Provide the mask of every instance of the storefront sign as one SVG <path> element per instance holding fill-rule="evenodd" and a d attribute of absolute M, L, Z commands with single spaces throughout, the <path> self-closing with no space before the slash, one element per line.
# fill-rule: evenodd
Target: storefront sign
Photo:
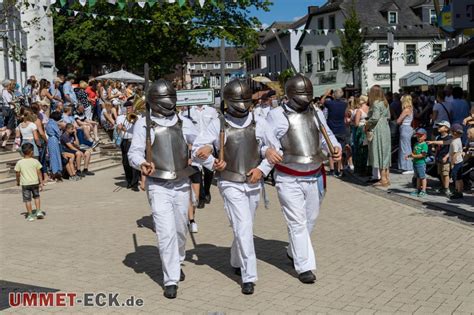
<path fill-rule="evenodd" d="M 215 100 L 214 99 L 214 89 L 196 89 L 194 90 L 177 90 L 177 106 L 186 106 L 207 105 L 214 105 Z"/>
<path fill-rule="evenodd" d="M 336 83 L 337 77 L 335 72 L 333 73 L 323 74 L 319 75 L 319 84 L 331 84 Z"/>
<path fill-rule="evenodd" d="M 390 73 L 374 73 L 374 80 L 377 81 L 381 81 L 390 80 Z M 396 76 L 395 72 L 392 76 L 393 80 L 395 80 Z"/>

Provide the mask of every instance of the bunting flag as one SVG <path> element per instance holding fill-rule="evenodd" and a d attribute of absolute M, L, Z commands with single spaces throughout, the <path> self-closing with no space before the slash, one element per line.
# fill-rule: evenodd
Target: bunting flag
<path fill-rule="evenodd" d="M 89 0 L 88 3 L 89 7 L 91 7 L 95 6 L 97 0 Z"/>
<path fill-rule="evenodd" d="M 146 4 L 146 2 L 140 1 L 139 0 L 138 5 L 142 8 L 144 8 Z"/>
<path fill-rule="evenodd" d="M 84 7 L 86 4 L 87 0 L 78 0 L 80 4 L 80 5 Z"/>

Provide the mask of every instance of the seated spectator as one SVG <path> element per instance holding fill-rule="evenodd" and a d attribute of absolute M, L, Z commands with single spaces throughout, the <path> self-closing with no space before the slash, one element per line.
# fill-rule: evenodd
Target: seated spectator
<path fill-rule="evenodd" d="M 99 144 L 98 129 L 98 123 L 87 118 L 83 104 L 79 104 L 74 115 L 74 119 L 78 127 L 80 127 L 84 133 L 85 139 L 83 139 L 89 142 L 93 144 L 89 145 L 94 148 Z M 83 144 L 83 141 L 80 142 Z"/>
<path fill-rule="evenodd" d="M 111 140 L 112 140 L 115 123 L 115 118 L 114 120 L 112 110 L 113 106 L 110 102 L 106 102 L 104 105 L 104 109 L 101 111 L 101 115 L 100 120 L 102 126 L 108 135 L 110 139 Z"/>
<path fill-rule="evenodd" d="M 69 160 L 72 158 L 75 159 L 75 165 L 72 169 L 70 165 L 69 167 L 68 174 L 73 176 L 77 175 L 78 176 L 83 177 L 87 175 L 94 175 L 94 173 L 89 171 L 88 168 L 91 156 L 91 150 L 81 150 L 80 148 L 76 130 L 72 124 L 67 124 L 65 131 L 61 137 L 61 141 L 63 156 L 68 159 L 68 163 L 73 163 Z M 80 170 L 83 158 L 84 160 L 84 167 L 83 171 Z M 68 166 L 65 167 L 68 169 Z"/>
<path fill-rule="evenodd" d="M 61 79 L 57 77 L 57 78 L 54 79 L 53 84 L 49 87 L 49 92 L 52 96 L 51 103 L 51 111 L 55 111 L 59 105 L 63 106 L 63 98 L 60 86 L 62 83 Z"/>
<path fill-rule="evenodd" d="M 16 125 L 16 117 L 15 113 L 10 104 L 3 102 L 3 100 L 0 96 L 0 134 L 1 148 L 6 150 L 6 145 L 11 135 L 15 131 Z"/>

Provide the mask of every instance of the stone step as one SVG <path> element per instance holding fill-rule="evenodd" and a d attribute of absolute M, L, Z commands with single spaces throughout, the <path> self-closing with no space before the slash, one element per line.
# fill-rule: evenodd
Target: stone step
<path fill-rule="evenodd" d="M 9 172 L 11 171 L 10 168 L 6 168 L 4 169 L 0 169 L 0 179 L 3 179 L 14 176 L 14 174 Z"/>
<path fill-rule="evenodd" d="M 16 151 L 14 151 L 8 150 L 10 151 L 6 151 L 0 152 L 0 161 L 3 160 L 20 156 L 20 153 Z"/>
<path fill-rule="evenodd" d="M 11 169 L 15 166 L 16 162 L 22 158 L 20 154 L 18 152 L 17 155 L 18 156 L 5 159 L 1 159 L 1 156 L 0 159 L 0 169 L 10 168 Z M 92 155 L 92 160 L 101 156 L 101 151 L 96 149 L 98 151 L 93 151 L 91 157 Z"/>

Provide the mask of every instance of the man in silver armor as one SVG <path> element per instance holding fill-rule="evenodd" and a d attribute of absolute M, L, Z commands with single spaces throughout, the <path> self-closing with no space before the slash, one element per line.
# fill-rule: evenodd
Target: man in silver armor
<path fill-rule="evenodd" d="M 289 245 L 287 251 L 288 258 L 292 261 L 300 281 L 304 283 L 312 283 L 317 279 L 311 270 L 316 270 L 316 260 L 310 236 L 316 222 L 324 192 L 324 181 L 325 177 L 323 161 L 327 158 L 323 151 L 329 152 L 326 141 L 320 132 L 317 115 L 327 131 L 335 150 L 333 157 L 336 161 L 341 159 L 341 148 L 334 135 L 328 127 L 321 111 L 310 104 L 313 97 L 313 87 L 311 81 L 303 75 L 298 74 L 287 81 L 285 87 L 288 103 L 270 111 L 266 121 L 272 127 L 275 137 L 279 140 L 277 146 L 267 149 L 266 158 L 275 165 L 275 178 L 277 192 L 284 216 L 287 222 L 289 238 Z"/>
<path fill-rule="evenodd" d="M 151 110 L 151 149 L 152 161 L 147 161 L 145 157 L 146 141 L 146 118 L 142 117 L 135 123 L 131 145 L 128 154 L 130 165 L 147 176 L 146 183 L 146 190 L 151 208 L 157 236 L 164 277 L 164 296 L 168 298 L 175 298 L 177 294 L 178 283 L 186 278 L 180 267 L 185 258 L 185 246 L 188 220 L 187 216 L 190 194 L 190 182 L 189 177 L 196 171 L 188 165 L 189 157 L 187 143 L 192 143 L 197 135 L 196 130 L 190 120 L 185 118 L 181 120 L 175 111 L 176 103 L 176 91 L 168 81 L 161 79 L 151 84 L 147 96 L 147 101 Z"/>
<path fill-rule="evenodd" d="M 207 169 L 215 170 L 219 190 L 224 200 L 224 206 L 233 230 L 234 238 L 231 250 L 231 265 L 242 280 L 242 294 L 254 294 L 254 285 L 257 280 L 256 257 L 253 239 L 253 222 L 262 187 L 262 175 L 267 175 L 273 167 L 264 157 L 267 147 L 276 145 L 277 142 L 265 120 L 259 117 L 255 117 L 249 110 L 252 103 L 252 94 L 249 86 L 244 82 L 237 79 L 228 83 L 224 89 L 224 100 L 227 112 L 211 122 L 205 134 L 198 137 L 195 141 L 193 147 L 193 159 L 202 163 Z M 224 158 L 220 160 L 211 155 L 213 147 L 222 150 L 221 143 L 221 132 L 224 132 L 224 142 L 223 146 Z"/>

